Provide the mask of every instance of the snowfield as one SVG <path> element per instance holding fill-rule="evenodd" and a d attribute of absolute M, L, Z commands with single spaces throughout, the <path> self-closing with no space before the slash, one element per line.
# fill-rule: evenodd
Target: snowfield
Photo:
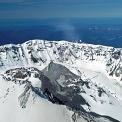
<path fill-rule="evenodd" d="M 99 45 L 83 44 L 75 43 L 64 41 L 57 41 L 35 40 L 31 40 L 21 44 L 16 45 L 12 44 L 0 46 L 0 122 L 91 122 L 89 121 L 98 122 L 122 122 L 122 49 L 118 48 L 108 47 Z"/>
<path fill-rule="evenodd" d="M 27 104 L 27 107 L 24 109 L 21 108 L 19 104 L 18 99 L 19 96 L 23 90 L 23 86 L 16 86 L 12 83 L 7 83 L 4 79 L 0 78 L 0 92 L 1 96 L 3 96 L 0 101 L 0 122 L 41 122 L 70 122 L 71 120 L 70 113 L 66 108 L 65 106 L 61 106 L 54 104 L 50 103 L 50 102 L 39 97 L 35 94 L 31 94 Z M 33 96 L 35 96 L 35 100 L 34 101 Z M 8 91 L 7 93 L 5 92 Z M 6 89 L 7 87 L 7 91 Z"/>

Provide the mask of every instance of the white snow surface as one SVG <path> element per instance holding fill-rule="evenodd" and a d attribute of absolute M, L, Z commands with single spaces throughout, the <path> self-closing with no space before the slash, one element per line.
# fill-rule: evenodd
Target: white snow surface
<path fill-rule="evenodd" d="M 19 95 L 21 94 L 23 90 L 23 86 L 15 85 L 14 83 L 5 81 L 0 77 L 0 122 L 71 122 L 70 112 L 67 110 L 65 106 L 61 106 L 54 104 L 50 103 L 50 102 L 39 97 L 34 94 L 31 94 L 28 101 L 26 108 L 21 108 L 19 104 L 18 99 Z M 35 96 L 35 100 L 34 98 Z"/>
<path fill-rule="evenodd" d="M 122 49 L 118 49 L 116 48 L 98 45 L 84 44 L 75 43 L 64 41 L 52 41 L 40 40 L 36 39 L 32 40 L 26 42 L 22 44 L 14 45 L 12 44 L 8 45 L 0 46 L 0 101 L 0 122 L 72 122 L 71 117 L 71 112 L 65 106 L 53 104 L 47 100 L 43 99 L 32 93 L 30 93 L 29 102 L 27 102 L 27 107 L 23 109 L 20 106 L 18 100 L 19 95 L 22 93 L 24 86 L 16 85 L 12 82 L 8 82 L 3 79 L 2 80 L 2 76 L 7 70 L 24 67 L 34 67 L 40 70 L 44 69 L 51 61 L 61 64 L 68 68 L 69 70 L 78 75 L 84 80 L 90 79 L 90 83 L 96 84 L 101 87 L 106 91 L 107 95 L 103 95 L 101 98 L 96 95 L 95 87 L 93 85 L 92 89 L 83 88 L 87 90 L 87 94 L 81 94 L 90 105 L 90 108 L 84 107 L 87 111 L 95 112 L 101 115 L 106 115 L 114 118 L 122 122 Z M 28 79 L 31 82 L 32 86 L 37 87 L 41 86 L 41 82 L 37 79 L 32 76 Z M 91 99 L 90 95 L 94 96 L 96 100 Z M 80 122 L 82 121 L 77 120 Z M 112 73 L 112 75 L 109 74 Z M 81 120 L 84 121 L 86 120 Z"/>

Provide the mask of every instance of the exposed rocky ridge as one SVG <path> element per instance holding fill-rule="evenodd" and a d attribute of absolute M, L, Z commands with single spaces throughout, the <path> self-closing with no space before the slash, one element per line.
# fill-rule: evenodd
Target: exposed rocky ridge
<path fill-rule="evenodd" d="M 100 64 L 103 64 L 108 75 L 112 76 L 120 80 L 122 79 L 122 52 L 120 48 L 117 49 L 112 47 L 107 47 L 99 45 L 95 45 L 81 44 L 74 43 L 63 41 L 62 42 L 38 40 L 33 40 L 24 43 L 20 45 L 8 45 L 0 46 L 0 66 L 2 70 L 2 68 L 26 66 L 28 65 L 39 66 L 46 64 L 47 64 L 51 61 L 69 64 L 72 65 L 76 63 L 83 62 L 100 62 Z"/>

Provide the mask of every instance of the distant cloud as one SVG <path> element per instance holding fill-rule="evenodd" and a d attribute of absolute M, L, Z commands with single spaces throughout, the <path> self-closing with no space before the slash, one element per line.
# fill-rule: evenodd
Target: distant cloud
<path fill-rule="evenodd" d="M 55 27 L 57 30 L 61 30 L 63 33 L 63 37 L 64 35 L 65 39 L 70 40 L 75 40 L 73 39 L 78 40 L 80 40 L 78 33 L 76 31 L 75 25 L 74 27 L 70 22 L 63 22 L 65 23 L 61 23 L 55 26 Z"/>

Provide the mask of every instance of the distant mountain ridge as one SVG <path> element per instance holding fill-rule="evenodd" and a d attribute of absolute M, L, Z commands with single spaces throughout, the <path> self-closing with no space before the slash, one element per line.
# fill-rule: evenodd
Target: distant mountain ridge
<path fill-rule="evenodd" d="M 109 74 L 107 75 L 113 76 L 118 79 L 121 80 L 122 78 L 122 49 L 120 48 L 116 48 L 99 45 L 82 44 L 69 42 L 65 41 L 54 41 L 36 40 L 32 40 L 22 44 L 14 45 L 15 44 L 10 44 L 2 46 L 0 46 L 0 63 L 1 69 L 7 67 L 18 67 L 26 65 L 26 66 L 30 65 L 39 66 L 41 67 L 42 64 L 47 64 L 51 61 L 72 65 L 81 61 L 81 63 L 84 62 L 96 62 L 96 66 L 97 64 L 97 62 L 103 65 L 104 65 L 105 71 Z"/>

